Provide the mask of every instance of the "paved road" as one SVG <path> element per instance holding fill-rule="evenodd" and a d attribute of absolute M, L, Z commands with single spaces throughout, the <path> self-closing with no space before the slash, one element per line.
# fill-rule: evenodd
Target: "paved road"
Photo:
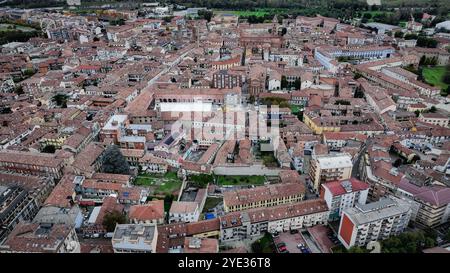
<path fill-rule="evenodd" d="M 369 147 L 373 141 L 373 139 L 372 138 L 368 138 L 367 142 L 363 144 L 361 149 L 357 156 L 357 158 L 353 166 L 352 173 L 352 177 L 355 177 L 359 179 L 362 172 L 362 169 L 364 165 L 364 156 L 366 153 L 368 145 Z"/>
<path fill-rule="evenodd" d="M 310 236 L 307 232 L 302 232 L 302 236 L 312 253 L 322 253 L 322 252 L 315 242 L 314 242 Z"/>

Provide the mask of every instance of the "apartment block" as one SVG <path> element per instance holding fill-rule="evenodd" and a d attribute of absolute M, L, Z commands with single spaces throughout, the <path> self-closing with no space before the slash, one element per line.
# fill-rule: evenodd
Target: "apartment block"
<path fill-rule="evenodd" d="M 320 184 L 331 181 L 349 179 L 351 175 L 353 166 L 352 159 L 351 155 L 347 153 L 338 153 L 340 154 L 323 155 L 313 156 L 313 157 L 310 163 L 310 171 L 309 173 L 312 185 L 311 185 L 315 192 L 319 193 L 320 188 Z"/>
<path fill-rule="evenodd" d="M 267 208 L 261 208 L 242 211 L 232 212 L 220 217 L 220 233 L 219 240 L 224 241 L 242 240 L 260 235 L 267 231 L 270 232 L 282 232 L 317 225 L 326 224 L 328 219 L 329 212 L 325 201 L 318 199 L 299 202 L 292 204 L 288 204 Z"/>
<path fill-rule="evenodd" d="M 366 204 L 368 194 L 370 185 L 352 177 L 351 179 L 345 180 L 328 182 L 321 185 L 321 190 L 320 195 L 321 199 L 325 200 L 330 211 L 330 221 L 336 220 L 340 218 L 344 209 L 354 207 L 356 203 L 362 205 Z"/>
<path fill-rule="evenodd" d="M 353 208 L 344 209 L 339 227 L 338 238 L 347 249 L 353 246 L 364 246 L 371 241 L 383 240 L 399 234 L 404 231 L 408 224 L 411 216 L 411 209 L 409 203 L 400 199 L 393 197 L 379 199 L 379 201 L 363 205 L 358 204 Z"/>
<path fill-rule="evenodd" d="M 269 207 L 298 202 L 303 200 L 305 192 L 305 186 L 301 183 L 288 183 L 284 184 L 277 184 L 257 187 L 250 189 L 243 189 L 224 192 L 224 206 L 225 212 L 232 212 L 255 208 Z"/>
<path fill-rule="evenodd" d="M 112 238 L 112 245 L 115 253 L 156 253 L 156 246 L 158 235 L 158 231 L 155 225 L 151 224 L 118 224 L 115 229 L 114 234 Z"/>

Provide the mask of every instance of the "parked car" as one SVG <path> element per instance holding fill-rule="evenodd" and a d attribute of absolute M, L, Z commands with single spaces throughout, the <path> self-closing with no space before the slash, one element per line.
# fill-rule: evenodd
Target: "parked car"
<path fill-rule="evenodd" d="M 282 246 L 278 248 L 279 252 L 283 252 L 288 250 L 287 249 L 286 246 Z"/>
<path fill-rule="evenodd" d="M 297 229 L 292 229 L 294 230 L 290 230 L 290 234 L 295 234 L 299 232 Z"/>
<path fill-rule="evenodd" d="M 114 234 L 114 232 L 109 232 L 105 234 L 104 237 L 105 238 L 112 238 Z"/>
<path fill-rule="evenodd" d="M 279 248 L 283 246 L 285 246 L 287 245 L 283 242 L 279 243 L 277 245 L 278 249 Z"/>
<path fill-rule="evenodd" d="M 302 249 L 300 248 L 304 248 L 304 244 L 302 243 L 301 243 L 297 245 L 297 248 Z"/>

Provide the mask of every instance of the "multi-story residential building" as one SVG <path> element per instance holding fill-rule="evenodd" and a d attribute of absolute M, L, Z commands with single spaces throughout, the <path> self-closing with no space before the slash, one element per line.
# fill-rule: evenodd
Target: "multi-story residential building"
<path fill-rule="evenodd" d="M 412 183 L 405 179 L 398 184 L 396 195 L 411 202 L 412 212 L 411 220 L 421 225 L 429 227 L 434 227 L 446 223 L 450 220 L 450 188 L 439 186 L 419 186 Z"/>
<path fill-rule="evenodd" d="M 14 229 L 3 244 L 0 247 L 0 252 L 9 253 L 13 252 L 38 253 L 80 253 L 80 246 L 77 235 L 74 228 L 70 226 L 59 224 L 41 224 L 20 222 Z"/>
<path fill-rule="evenodd" d="M 330 149 L 331 150 L 339 151 L 340 150 L 344 147 L 352 140 L 357 141 L 363 143 L 367 140 L 367 136 L 363 134 L 361 134 L 350 132 L 324 132 L 322 135 L 323 141 Z"/>
<path fill-rule="evenodd" d="M 212 80 L 214 89 L 215 88 L 224 89 L 230 89 L 235 87 L 242 86 L 243 83 L 245 79 L 243 77 L 241 73 L 235 72 L 228 70 L 221 70 L 213 74 L 213 78 Z"/>
<path fill-rule="evenodd" d="M 51 154 L 28 152 L 17 151 L 7 150 L 2 150 L 0 153 L 0 169 L 6 171 L 10 171 L 18 173 L 42 176 L 49 176 L 53 177 L 57 179 L 61 178 L 64 166 L 64 162 L 63 158 L 58 158 L 55 154 Z"/>
<path fill-rule="evenodd" d="M 435 187 L 425 191 L 424 191 L 415 195 L 414 198 L 420 205 L 415 221 L 419 223 L 429 227 L 434 227 L 446 223 L 450 220 L 450 188 L 446 187 Z"/>
<path fill-rule="evenodd" d="M 117 224 L 112 239 L 112 243 L 113 249 L 115 253 L 155 253 L 158 235 L 158 230 L 155 225 L 151 224 Z"/>
<path fill-rule="evenodd" d="M 113 115 L 104 126 L 101 130 L 100 135 L 100 140 L 102 141 L 107 138 L 109 138 L 113 139 L 114 143 L 118 143 L 118 141 L 120 134 L 121 127 L 125 125 L 126 124 L 128 120 L 128 116 L 126 115 Z"/>
<path fill-rule="evenodd" d="M 39 209 L 53 188 L 54 184 L 53 178 L 24 175 L 5 173 L 0 173 L 0 241 L 6 237 L 20 221 L 27 220 L 31 221 L 39 211 Z"/>
<path fill-rule="evenodd" d="M 231 212 L 244 210 L 263 207 L 269 207 L 298 202 L 304 199 L 305 192 L 305 186 L 301 183 L 288 183 L 284 184 L 277 184 L 257 187 L 249 189 L 244 189 L 228 191 L 224 192 L 224 208 L 225 212 Z"/>
<path fill-rule="evenodd" d="M 333 73 L 337 72 L 338 64 L 334 58 L 343 57 L 353 59 L 363 59 L 384 58 L 388 58 L 395 52 L 394 48 L 390 47 L 382 46 L 371 46 L 349 47 L 345 48 L 330 46 L 324 46 L 318 47 L 314 50 L 314 57 L 331 72 Z"/>
<path fill-rule="evenodd" d="M 205 238 L 218 238 L 220 234 L 220 222 L 219 218 L 213 218 L 215 219 L 203 220 L 192 223 L 187 223 L 186 226 L 186 235 L 194 237 Z"/>
<path fill-rule="evenodd" d="M 103 159 L 106 149 L 101 145 L 97 143 L 92 143 L 92 142 L 87 145 L 85 149 L 78 154 L 73 162 L 70 167 L 75 174 L 79 175 L 83 175 L 87 177 L 91 177 L 96 172 L 99 170 L 103 163 Z"/>
<path fill-rule="evenodd" d="M 433 113 L 429 112 L 431 113 L 420 113 L 419 118 L 420 121 L 428 123 L 435 125 L 438 125 L 444 127 L 448 127 L 449 125 L 449 117 L 443 114 L 439 113 Z"/>
<path fill-rule="evenodd" d="M 200 210 L 199 205 L 197 202 L 182 201 L 173 201 L 169 213 L 169 223 L 174 223 L 181 222 L 188 223 L 197 222 L 199 218 L 200 214 Z"/>
<path fill-rule="evenodd" d="M 292 204 L 288 204 L 267 208 L 261 208 L 242 211 L 232 212 L 220 217 L 220 240 L 225 241 L 240 240 L 254 237 L 262 234 L 267 231 L 272 233 L 277 232 L 281 232 L 313 226 L 327 223 L 329 211 L 324 200 L 317 199 L 299 202 Z"/>
<path fill-rule="evenodd" d="M 319 193 L 321 183 L 337 180 L 342 180 L 349 179 L 351 175 L 353 166 L 352 159 L 351 155 L 347 153 L 340 153 L 338 154 L 323 155 L 313 156 L 313 157 L 310 163 L 310 170 L 309 174 L 311 181 L 312 187 L 316 193 Z"/>
<path fill-rule="evenodd" d="M 411 209 L 409 203 L 398 198 L 392 197 L 388 198 L 383 198 L 376 202 L 370 203 L 363 205 L 356 204 L 356 207 L 344 209 L 339 226 L 338 238 L 347 249 L 353 246 L 364 246 L 371 241 L 383 240 L 396 235 L 404 231 L 408 224 L 411 216 Z"/>
<path fill-rule="evenodd" d="M 347 208 L 354 207 L 356 203 L 362 205 L 366 204 L 369 189 L 369 185 L 357 179 L 352 177 L 351 179 L 345 180 L 328 182 L 321 185 L 320 197 L 325 200 L 330 211 L 330 219 L 331 221 L 339 219 L 342 214 L 342 211 Z"/>
<path fill-rule="evenodd" d="M 159 224 L 163 224 L 165 219 L 164 206 L 164 200 L 158 200 L 156 201 L 151 201 L 145 204 L 141 205 L 135 205 L 130 207 L 129 214 L 129 219 L 134 223 L 139 223 L 152 224 L 156 225 Z"/>

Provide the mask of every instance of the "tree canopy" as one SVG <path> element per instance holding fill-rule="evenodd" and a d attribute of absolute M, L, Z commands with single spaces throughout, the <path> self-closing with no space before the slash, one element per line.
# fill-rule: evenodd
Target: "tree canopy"
<path fill-rule="evenodd" d="M 110 145 L 105 152 L 104 161 L 102 167 L 102 171 L 106 173 L 121 174 L 129 174 L 130 172 L 130 168 L 129 164 L 125 158 L 122 154 L 119 148 L 115 145 Z"/>
<path fill-rule="evenodd" d="M 436 235 L 428 232 L 420 231 L 416 231 L 414 232 L 409 232 L 401 233 L 400 235 L 391 237 L 381 242 L 382 246 L 381 251 L 385 253 L 421 253 L 423 249 L 428 248 L 434 247 L 436 244 Z"/>
<path fill-rule="evenodd" d="M 114 231 L 117 224 L 123 224 L 127 222 L 126 216 L 120 212 L 116 210 L 114 210 L 114 211 L 106 213 L 103 220 L 103 225 L 107 231 L 108 232 L 112 232 Z"/>

